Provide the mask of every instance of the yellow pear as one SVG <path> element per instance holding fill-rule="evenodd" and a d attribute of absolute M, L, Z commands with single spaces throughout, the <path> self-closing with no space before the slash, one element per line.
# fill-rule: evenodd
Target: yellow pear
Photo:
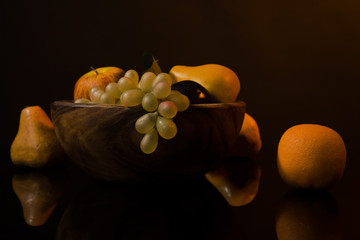
<path fill-rule="evenodd" d="M 206 65 L 194 66 L 187 66 L 179 65 L 172 67 L 169 73 L 173 78 L 173 82 L 178 82 L 186 80 L 191 80 L 196 82 L 203 86 L 209 93 L 212 98 L 217 102 L 221 102 L 226 103 L 231 102 L 235 102 L 237 98 L 240 91 L 240 82 L 237 76 L 234 71 L 224 66 L 216 64 L 204 64 Z"/>
<path fill-rule="evenodd" d="M 220 167 L 215 170 L 208 172 L 205 176 L 210 183 L 218 190 L 229 204 L 236 207 L 245 205 L 253 201 L 257 194 L 260 182 L 261 174 L 261 170 L 254 160 L 248 159 L 233 158 L 231 162 L 223 162 Z"/>
<path fill-rule="evenodd" d="M 33 172 L 13 175 L 12 184 L 13 190 L 17 196 L 22 206 L 24 219 L 27 224 L 31 226 L 40 226 L 44 224 L 51 215 L 64 192 L 68 183 L 65 172 L 58 171 L 56 172 Z"/>
<path fill-rule="evenodd" d="M 243 124 L 238 137 L 232 147 L 228 155 L 230 156 L 247 157 L 253 157 L 257 154 L 258 154 L 261 149 L 262 145 L 259 128 L 257 123 L 253 117 L 247 113 L 245 113 Z"/>
<path fill-rule="evenodd" d="M 18 132 L 10 148 L 10 154 L 12 162 L 17 165 L 32 167 L 43 167 L 58 162 L 61 158 L 65 156 L 64 152 L 56 136 L 53 124 L 48 116 L 40 106 L 31 106 L 24 108 L 21 112 Z"/>

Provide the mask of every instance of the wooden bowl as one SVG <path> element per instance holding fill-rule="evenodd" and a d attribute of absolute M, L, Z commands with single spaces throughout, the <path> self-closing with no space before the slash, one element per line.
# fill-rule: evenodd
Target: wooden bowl
<path fill-rule="evenodd" d="M 137 119 L 146 113 L 141 107 L 128 107 L 112 104 L 78 104 L 71 101 L 54 101 L 51 106 L 51 116 L 57 137 L 68 156 L 84 171 L 95 178 L 106 180 L 126 182 L 139 182 L 152 179 L 164 179 L 205 173 L 212 169 L 224 158 L 240 132 L 245 112 L 245 103 L 241 101 L 235 103 L 193 104 L 185 112 L 179 112 L 174 119 L 178 129 L 178 133 L 173 139 L 167 140 L 163 139 L 159 136 L 158 148 L 152 154 L 146 154 L 141 151 L 140 144 L 143 134 L 139 134 L 134 127 Z"/>

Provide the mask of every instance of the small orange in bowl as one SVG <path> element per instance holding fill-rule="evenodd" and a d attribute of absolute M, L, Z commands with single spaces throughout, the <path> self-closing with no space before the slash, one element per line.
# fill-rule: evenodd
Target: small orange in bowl
<path fill-rule="evenodd" d="M 280 140 L 278 147 L 277 165 L 281 178 L 288 184 L 294 187 L 308 189 L 329 189 L 339 182 L 343 174 L 346 162 L 346 148 L 342 138 L 337 132 L 332 129 L 325 126 L 314 124 L 300 124 L 292 127 L 285 131 Z"/>

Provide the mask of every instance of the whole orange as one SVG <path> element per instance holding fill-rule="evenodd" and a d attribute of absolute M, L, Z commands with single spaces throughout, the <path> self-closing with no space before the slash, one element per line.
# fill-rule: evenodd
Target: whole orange
<path fill-rule="evenodd" d="M 346 148 L 342 138 L 337 132 L 332 129 L 325 126 L 314 124 L 300 124 L 292 127 L 285 131 L 280 140 L 278 147 L 277 165 L 280 176 L 285 182 L 292 186 L 297 188 L 314 189 L 329 189 L 339 182 L 343 174 L 346 162 Z"/>

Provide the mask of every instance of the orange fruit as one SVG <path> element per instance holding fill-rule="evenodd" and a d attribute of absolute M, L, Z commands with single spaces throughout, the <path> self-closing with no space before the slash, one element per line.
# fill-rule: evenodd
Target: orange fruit
<path fill-rule="evenodd" d="M 300 124 L 292 127 L 285 131 L 280 140 L 278 147 L 277 165 L 280 176 L 285 182 L 292 186 L 297 188 L 316 189 L 327 189 L 333 187 L 342 177 L 346 162 L 346 147 L 340 135 L 335 131 L 325 126 L 314 124 Z"/>

